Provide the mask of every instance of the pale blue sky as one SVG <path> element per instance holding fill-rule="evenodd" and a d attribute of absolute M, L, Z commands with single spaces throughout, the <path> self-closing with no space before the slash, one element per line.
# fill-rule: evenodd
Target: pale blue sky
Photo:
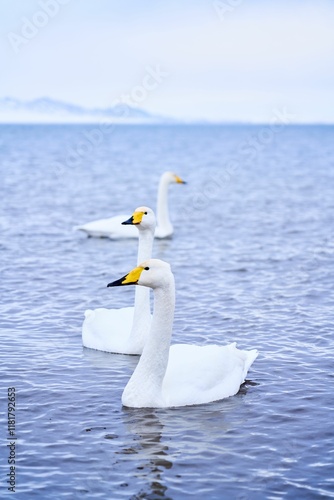
<path fill-rule="evenodd" d="M 125 94 L 138 90 L 133 94 L 140 97 L 139 106 L 152 112 L 181 118 L 219 120 L 269 121 L 273 114 L 273 109 L 286 107 L 294 115 L 297 122 L 334 122 L 334 2 L 330 0 L 252 0 L 223 0 L 219 1 L 189 0 L 142 1 L 84 0 L 0 0 L 0 54 L 1 62 L 0 97 L 9 96 L 25 99 L 47 96 L 87 106 L 108 106 Z M 16 35 L 22 36 L 23 18 L 34 19 L 43 24 L 30 39 L 12 39 Z M 55 16 L 38 17 L 42 2 L 58 2 L 59 11 Z M 157 84 L 147 79 L 147 67 L 154 68 L 158 65 L 165 74 Z M 150 88 L 141 93 L 138 87 L 149 81 Z"/>

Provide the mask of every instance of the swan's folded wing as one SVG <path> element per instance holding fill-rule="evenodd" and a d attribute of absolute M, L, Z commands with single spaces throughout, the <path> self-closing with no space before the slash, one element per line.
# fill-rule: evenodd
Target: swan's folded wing
<path fill-rule="evenodd" d="M 89 236 L 98 237 L 105 237 L 113 239 L 130 238 L 138 238 L 138 231 L 135 226 L 127 225 L 122 225 L 122 223 L 129 218 L 129 214 L 125 215 L 120 215 L 109 218 L 93 221 L 83 225 L 77 227 L 77 229 L 86 232 Z"/>
<path fill-rule="evenodd" d="M 131 331 L 134 311 L 134 307 L 125 307 L 127 308 L 113 309 L 100 308 L 93 310 L 86 310 L 85 317 L 82 327 L 82 339 L 84 347 L 108 352 L 119 353 L 126 353 L 128 337 Z"/>
<path fill-rule="evenodd" d="M 236 394 L 244 381 L 248 370 L 257 355 L 257 351 L 243 351 L 236 348 L 236 343 L 225 346 L 212 345 L 200 346 L 181 344 L 171 346 L 168 365 L 163 384 L 163 393 L 171 406 L 175 406 L 191 404 L 199 404 L 222 399 Z"/>

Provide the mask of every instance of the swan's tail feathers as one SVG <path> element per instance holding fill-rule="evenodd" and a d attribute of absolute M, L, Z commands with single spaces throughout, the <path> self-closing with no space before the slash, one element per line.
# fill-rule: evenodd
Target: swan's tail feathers
<path fill-rule="evenodd" d="M 254 350 L 247 351 L 247 357 L 245 361 L 244 373 L 244 377 L 246 377 L 248 371 L 251 366 L 257 357 L 259 353 L 257 349 L 252 349 Z"/>
<path fill-rule="evenodd" d="M 87 309 L 84 314 L 85 318 L 86 319 L 87 319 L 93 316 L 94 315 L 94 311 L 90 309 Z"/>
<path fill-rule="evenodd" d="M 85 230 L 84 226 L 78 225 L 77 226 L 73 226 L 72 230 L 75 231 L 79 230 L 82 231 L 86 232 L 86 228 Z"/>

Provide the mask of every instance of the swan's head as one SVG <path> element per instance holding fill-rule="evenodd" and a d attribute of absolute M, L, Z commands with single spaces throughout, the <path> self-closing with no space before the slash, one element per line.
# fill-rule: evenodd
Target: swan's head
<path fill-rule="evenodd" d="M 127 220 L 121 223 L 124 225 L 136 225 L 139 230 L 151 229 L 150 230 L 154 231 L 156 224 L 155 214 L 154 214 L 153 210 L 145 206 L 140 207 L 136 208 L 131 217 Z"/>
<path fill-rule="evenodd" d="M 186 182 L 180 177 L 176 174 L 170 171 L 167 171 L 162 175 L 162 179 L 167 182 L 170 183 L 175 183 L 186 184 Z"/>
<path fill-rule="evenodd" d="M 121 278 L 107 285 L 109 287 L 132 285 L 141 285 L 155 289 L 156 288 L 160 288 L 168 285 L 173 282 L 173 275 L 169 264 L 159 259 L 149 259 L 130 271 L 130 272 Z"/>

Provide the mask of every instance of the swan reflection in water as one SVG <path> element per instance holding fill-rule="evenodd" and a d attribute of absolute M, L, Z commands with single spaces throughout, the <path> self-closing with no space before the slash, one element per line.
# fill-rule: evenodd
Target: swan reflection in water
<path fill-rule="evenodd" d="M 112 478 L 128 476 L 127 485 L 130 499 L 161 499 L 166 500 L 170 498 L 167 483 L 172 482 L 175 487 L 179 484 L 181 494 L 183 481 L 184 467 L 193 464 L 200 458 L 209 461 L 208 453 L 214 453 L 223 462 L 228 463 L 230 452 L 231 440 L 226 438 L 226 433 L 246 425 L 246 415 L 240 409 L 244 404 L 244 399 L 254 382 L 246 381 L 235 396 L 220 401 L 202 405 L 165 409 L 143 408 L 127 408 L 121 406 L 121 392 L 138 361 L 138 357 L 132 356 L 115 355 L 83 348 L 83 356 L 91 367 L 100 369 L 102 382 L 108 373 L 107 384 L 110 390 L 108 397 L 114 400 L 119 398 L 118 409 L 114 409 L 112 416 L 100 415 L 100 425 L 103 420 L 105 427 L 101 434 L 112 447 L 112 463 L 110 473 Z M 203 482 L 207 481 L 210 489 L 210 479 L 203 478 Z M 105 477 L 109 474 L 104 470 L 101 477 Z"/>
<path fill-rule="evenodd" d="M 198 456 L 206 456 L 209 451 L 216 451 L 223 461 L 228 459 L 230 440 L 226 444 L 225 437 L 227 432 L 245 424 L 240 416 L 239 407 L 244 404 L 243 400 L 248 390 L 255 383 L 247 381 L 241 387 L 237 395 L 218 402 L 202 405 L 168 409 L 162 409 L 142 408 L 138 409 L 123 407 L 122 412 L 123 421 L 127 437 L 126 441 L 130 444 L 115 453 L 123 456 L 124 460 L 134 462 L 136 480 L 141 483 L 145 482 L 147 486 L 141 486 L 140 491 L 129 498 L 134 499 L 155 499 L 160 498 L 166 500 L 172 498 L 168 493 L 167 478 L 172 481 L 174 485 L 179 484 L 182 490 L 184 466 L 193 463 Z M 166 472 L 174 468 L 167 476 Z M 233 414 L 233 419 L 228 418 Z M 172 443 L 172 447 L 166 445 Z"/>
<path fill-rule="evenodd" d="M 133 497 L 137 499 L 161 498 L 166 499 L 170 498 L 167 493 L 167 487 L 164 480 L 164 471 L 172 468 L 173 463 L 169 454 L 169 449 L 162 436 L 164 427 L 157 415 L 155 409 L 132 409 L 123 407 L 123 414 L 125 426 L 128 433 L 132 438 L 132 443 L 130 447 L 126 447 L 116 453 L 121 455 L 125 455 L 127 460 L 133 459 L 136 463 L 136 477 L 141 481 L 146 483 L 148 487 L 142 487 L 140 491 Z"/>
<path fill-rule="evenodd" d="M 163 476 L 164 471 L 172 468 L 173 463 L 169 456 L 169 450 L 162 437 L 164 426 L 156 414 L 155 409 L 129 409 L 121 406 L 121 392 L 138 361 L 138 357 L 113 354 L 83 348 L 83 356 L 90 366 L 101 371 L 101 377 L 105 376 L 106 368 L 110 375 L 108 382 L 110 390 L 109 396 L 117 391 L 119 395 L 111 397 L 119 399 L 118 410 L 114 410 L 112 416 L 103 416 L 104 426 L 90 428 L 85 431 L 101 431 L 106 443 L 110 442 L 110 460 L 106 469 L 101 470 L 101 479 L 117 477 L 121 478 L 128 477 L 128 481 L 122 483 L 116 480 L 119 486 L 129 487 L 129 498 L 136 499 L 160 498 L 166 500 L 170 498 L 166 493 L 167 489 Z M 88 473 L 83 483 L 87 491 L 93 491 L 94 483 Z M 138 494 L 131 496 L 135 488 L 139 490 Z M 111 489 L 110 494 L 113 492 L 115 485 L 110 482 Z M 99 422 L 101 426 L 102 417 Z"/>

